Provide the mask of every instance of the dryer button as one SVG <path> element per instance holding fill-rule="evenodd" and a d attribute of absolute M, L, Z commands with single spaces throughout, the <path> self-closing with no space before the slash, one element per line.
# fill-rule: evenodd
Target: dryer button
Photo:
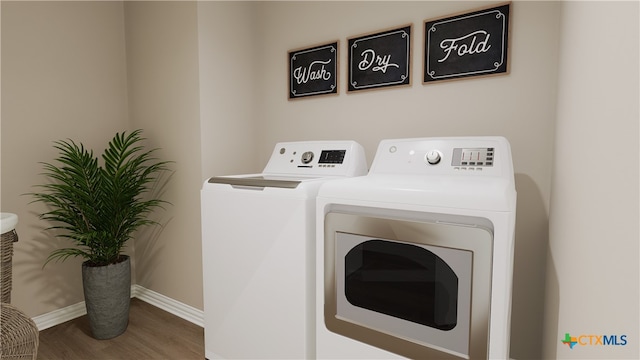
<path fill-rule="evenodd" d="M 436 165 L 440 162 L 442 157 L 441 153 L 437 150 L 432 150 L 428 152 L 427 152 L 425 156 L 425 160 L 428 164 L 432 165 Z"/>

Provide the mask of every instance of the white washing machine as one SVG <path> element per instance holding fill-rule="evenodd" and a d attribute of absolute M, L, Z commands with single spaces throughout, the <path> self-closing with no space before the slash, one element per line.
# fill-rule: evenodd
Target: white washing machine
<path fill-rule="evenodd" d="M 367 166 L 363 147 L 352 141 L 278 142 L 262 174 L 212 177 L 204 183 L 201 193 L 202 235 L 205 342 L 205 357 L 209 359 L 297 359 L 314 357 L 315 304 L 315 200 L 320 185 L 333 180 L 366 174 Z"/>
<path fill-rule="evenodd" d="M 386 358 L 445 359 L 508 359 L 516 199 L 511 151 L 508 141 L 501 137 L 458 137 L 382 140 L 367 176 L 326 183 L 320 189 L 317 201 L 316 355 L 320 359 L 363 359 Z"/>

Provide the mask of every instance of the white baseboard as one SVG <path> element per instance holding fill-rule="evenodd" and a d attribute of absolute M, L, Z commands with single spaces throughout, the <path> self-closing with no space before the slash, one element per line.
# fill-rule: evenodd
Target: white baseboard
<path fill-rule="evenodd" d="M 131 290 L 131 296 L 139 299 L 190 322 L 204 328 L 204 316 L 202 311 L 158 293 L 138 285 L 132 285 Z M 39 331 L 41 331 L 54 326 L 87 314 L 84 301 L 66 307 L 61 309 L 55 310 L 32 318 Z"/>
<path fill-rule="evenodd" d="M 86 309 L 84 301 L 79 303 L 75 304 L 34 317 L 32 319 L 36 325 L 39 331 L 41 331 L 65 322 L 76 318 L 82 316 L 86 314 Z"/>
<path fill-rule="evenodd" d="M 137 285 L 132 285 L 132 297 L 135 297 L 181 318 L 201 327 L 204 327 L 204 316 L 203 311 L 180 302 L 161 294 Z"/>

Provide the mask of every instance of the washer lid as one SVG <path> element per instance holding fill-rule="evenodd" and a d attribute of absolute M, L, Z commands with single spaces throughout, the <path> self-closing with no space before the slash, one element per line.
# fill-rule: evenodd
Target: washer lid
<path fill-rule="evenodd" d="M 239 177 L 225 176 L 212 177 L 207 181 L 210 183 L 226 184 L 234 186 L 261 187 L 283 188 L 296 189 L 300 183 L 306 180 L 311 180 L 317 178 L 303 177 L 270 176 L 268 175 L 256 175 L 254 176 Z"/>

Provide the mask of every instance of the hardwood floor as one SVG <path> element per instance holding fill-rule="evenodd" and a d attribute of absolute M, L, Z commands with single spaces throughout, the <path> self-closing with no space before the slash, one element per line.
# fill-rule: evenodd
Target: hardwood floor
<path fill-rule="evenodd" d="M 107 340 L 97 340 L 91 337 L 87 315 L 39 332 L 38 360 L 85 359 L 99 360 L 104 359 L 173 359 L 177 360 L 204 359 L 204 333 L 202 328 L 142 301 L 135 298 L 131 300 L 129 325 L 125 333 L 115 338 Z"/>

